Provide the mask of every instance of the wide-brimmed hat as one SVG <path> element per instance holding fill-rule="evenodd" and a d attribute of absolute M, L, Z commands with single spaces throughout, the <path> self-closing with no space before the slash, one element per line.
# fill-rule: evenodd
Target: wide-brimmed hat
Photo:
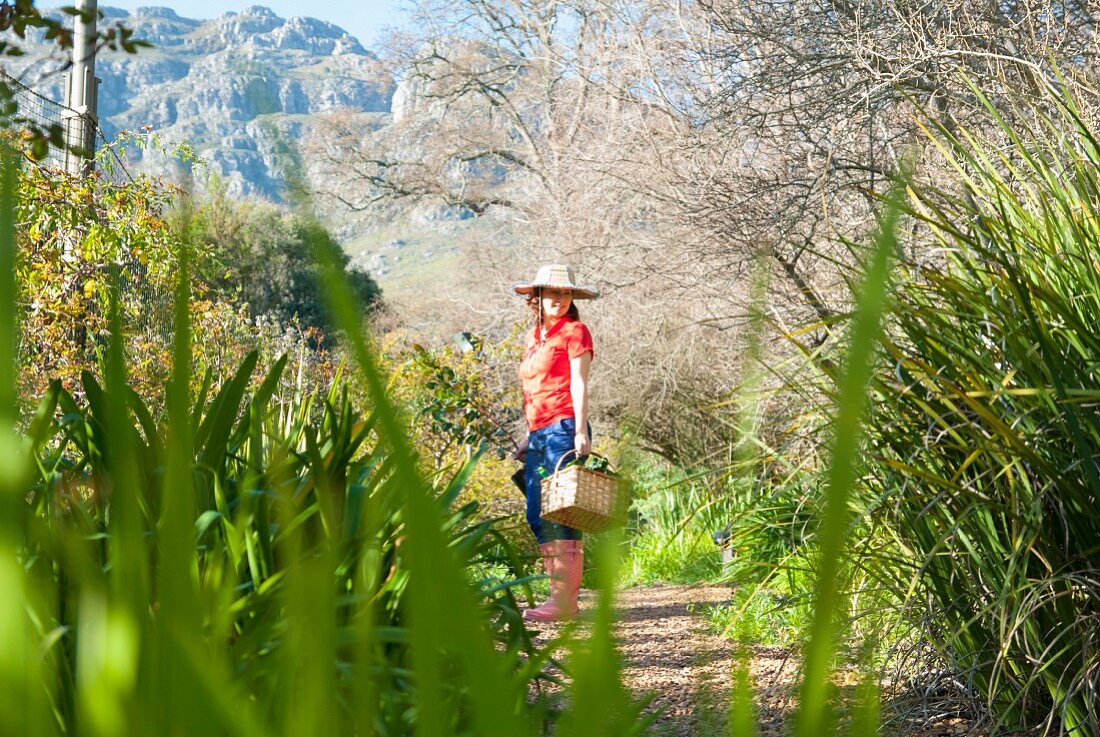
<path fill-rule="evenodd" d="M 582 287 L 577 284 L 573 269 L 569 265 L 559 264 L 549 264 L 540 267 L 534 279 L 529 282 L 514 284 L 513 289 L 517 295 L 531 296 L 537 288 L 546 287 L 572 290 L 574 299 L 594 299 L 599 297 L 599 291 L 593 288 Z"/>

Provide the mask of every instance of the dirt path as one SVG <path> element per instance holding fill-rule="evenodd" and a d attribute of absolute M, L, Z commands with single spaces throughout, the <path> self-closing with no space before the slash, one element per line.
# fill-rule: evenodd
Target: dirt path
<path fill-rule="evenodd" d="M 618 592 L 616 634 L 624 664 L 623 681 L 638 698 L 651 697 L 647 711 L 656 715 L 652 734 L 661 737 L 692 737 L 724 733 L 733 669 L 731 641 L 710 631 L 704 609 L 729 600 L 730 590 L 725 586 L 698 585 L 694 586 L 664 586 L 628 589 Z M 757 646 L 751 652 L 750 667 L 760 736 L 783 735 L 797 681 L 798 662 L 786 649 Z M 970 722 L 946 713 L 917 726 L 911 722 L 907 729 L 896 723 L 893 732 L 911 737 L 942 737 L 977 733 Z M 593 592 L 582 593 L 581 610 L 593 610 L 595 603 Z M 556 634 L 557 626 L 545 624 L 540 640 Z"/>
<path fill-rule="evenodd" d="M 659 712 L 654 732 L 661 736 L 682 737 L 720 733 L 724 727 L 734 663 L 730 640 L 710 632 L 704 612 L 705 608 L 728 601 L 730 589 L 720 586 L 668 586 L 624 590 L 620 594 L 618 606 L 620 616 L 617 631 L 624 659 L 624 681 L 637 694 L 653 694 L 651 709 Z M 780 649 L 758 648 L 752 653 L 751 670 L 757 693 L 757 706 L 763 734 L 778 733 L 781 727 L 796 673 L 796 662 Z"/>
<path fill-rule="evenodd" d="M 729 600 L 729 589 L 721 586 L 701 585 L 697 586 L 668 586 L 628 589 L 618 592 L 616 636 L 624 662 L 623 681 L 638 698 L 651 698 L 647 712 L 656 715 L 652 734 L 662 737 L 685 737 L 720 733 L 725 723 L 733 661 L 730 641 L 709 631 L 704 608 Z M 779 734 L 794 680 L 797 664 L 780 649 L 757 648 L 753 653 L 751 666 L 762 735 Z M 583 592 L 581 610 L 591 610 L 595 605 L 593 592 Z M 557 633 L 556 626 L 543 626 L 542 640 Z"/>

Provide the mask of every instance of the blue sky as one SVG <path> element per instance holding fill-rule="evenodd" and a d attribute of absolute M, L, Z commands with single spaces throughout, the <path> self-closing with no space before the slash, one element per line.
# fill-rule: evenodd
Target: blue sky
<path fill-rule="evenodd" d="M 171 8 L 183 17 L 198 18 L 215 18 L 228 11 L 240 11 L 252 5 L 261 5 L 271 8 L 279 17 L 310 16 L 336 24 L 357 38 L 367 48 L 375 47 L 380 34 L 386 26 L 399 26 L 403 21 L 407 0 L 326 0 L 310 3 L 288 0 L 100 0 L 99 7 L 114 7 L 132 10 L 139 7 L 158 6 Z"/>

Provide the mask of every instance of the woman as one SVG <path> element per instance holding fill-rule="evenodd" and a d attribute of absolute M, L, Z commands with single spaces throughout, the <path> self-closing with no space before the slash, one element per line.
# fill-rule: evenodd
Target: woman
<path fill-rule="evenodd" d="M 580 531 L 541 518 L 541 479 L 553 473 L 563 455 L 574 450 L 581 459 L 591 451 L 590 428 L 588 424 L 588 374 L 594 350 L 590 331 L 580 320 L 574 300 L 598 298 L 596 290 L 577 286 L 572 268 L 565 265 L 546 265 L 539 269 L 534 280 L 513 286 L 516 293 L 527 298 L 536 318 L 534 327 L 527 337 L 525 354 L 519 370 L 523 388 L 528 435 L 517 456 L 525 461 L 527 520 L 538 542 L 550 584 L 551 594 L 546 602 L 524 612 L 524 619 L 536 621 L 557 621 L 575 617 L 583 564 L 583 544 Z"/>

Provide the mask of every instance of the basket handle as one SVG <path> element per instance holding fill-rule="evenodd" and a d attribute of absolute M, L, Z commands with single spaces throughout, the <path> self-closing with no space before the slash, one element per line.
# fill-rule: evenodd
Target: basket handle
<path fill-rule="evenodd" d="M 578 455 L 576 449 L 570 449 L 561 456 L 554 469 L 554 474 L 557 474 L 566 458 L 571 455 Z M 609 460 L 605 457 L 595 453 L 589 453 L 588 455 L 594 456 L 602 459 L 606 461 Z"/>

